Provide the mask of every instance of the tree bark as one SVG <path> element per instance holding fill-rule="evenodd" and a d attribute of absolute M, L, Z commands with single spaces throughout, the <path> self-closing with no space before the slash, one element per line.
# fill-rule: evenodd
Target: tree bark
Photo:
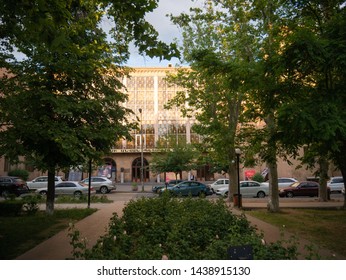
<path fill-rule="evenodd" d="M 319 201 L 328 201 L 329 198 L 328 193 L 327 186 L 328 174 L 329 164 L 327 160 L 325 158 L 321 157 L 319 160 L 319 185 L 320 183 L 319 190 Z"/>
<path fill-rule="evenodd" d="M 346 175 L 346 142 L 343 142 L 339 147 L 340 151 L 336 154 L 335 159 L 336 166 L 340 169 L 342 176 L 344 180 L 344 186 L 346 187 L 345 183 Z M 346 211 L 346 194 L 345 192 L 344 199 L 344 203 L 343 207 Z"/>
<path fill-rule="evenodd" d="M 54 169 L 52 170 L 48 170 L 48 191 L 46 201 L 46 214 L 51 215 L 53 215 L 54 211 L 55 190 L 55 171 Z"/>
<path fill-rule="evenodd" d="M 268 212 L 279 212 L 280 208 L 279 207 L 279 194 L 278 183 L 277 160 L 277 144 L 273 136 L 275 135 L 276 131 L 274 112 L 270 112 L 267 117 L 266 121 L 268 132 L 267 153 L 266 158 L 267 166 L 269 170 L 269 200 L 267 206 Z"/>
<path fill-rule="evenodd" d="M 276 162 L 274 163 L 267 163 L 267 166 L 269 170 L 269 199 L 267 204 L 267 208 L 269 212 L 279 212 L 280 208 L 279 207 L 279 195 L 278 184 L 278 180 L 277 163 Z"/>
<path fill-rule="evenodd" d="M 237 161 L 235 153 L 231 153 L 230 158 L 229 169 L 228 174 L 229 172 L 229 183 L 228 200 L 229 202 L 233 202 L 233 195 L 236 194 L 237 194 L 238 188 L 238 180 L 237 165 Z"/>

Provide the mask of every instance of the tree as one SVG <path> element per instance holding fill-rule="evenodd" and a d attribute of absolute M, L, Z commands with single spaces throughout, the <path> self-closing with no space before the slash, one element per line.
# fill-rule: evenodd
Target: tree
<path fill-rule="evenodd" d="M 146 12 L 152 11 L 157 5 L 157 1 L 79 1 L 75 0 L 21 1 L 10 1 L 2 0 L 0 4 L 1 26 L 0 32 L 1 46 L 0 59 L 1 65 L 7 72 L 1 78 L 0 90 L 1 94 L 0 121 L 2 128 L 0 132 L 0 154 L 14 160 L 21 156 L 32 162 L 36 168 L 48 171 L 48 180 L 47 213 L 54 213 L 54 174 L 57 169 L 83 164 L 91 159 L 98 159 L 112 147 L 116 140 L 122 137 L 130 137 L 129 131 L 137 125 L 130 121 L 131 112 L 122 106 L 127 98 L 119 78 L 128 73 L 128 69 L 118 66 L 125 62 L 129 55 L 128 43 L 133 40 L 143 54 L 147 49 L 150 56 L 170 57 L 175 54 L 174 45 L 168 46 L 157 40 L 157 33 L 144 18 Z M 106 13 L 113 20 L 114 26 L 111 33 L 115 41 L 111 43 L 107 39 L 107 34 L 101 29 L 100 24 Z M 16 52 L 22 54 L 19 59 Z"/>
<path fill-rule="evenodd" d="M 327 200 L 326 182 L 328 178 L 328 160 L 333 161 L 334 165 L 340 169 L 344 178 L 346 178 L 346 133 L 345 90 L 346 86 L 344 68 L 346 64 L 346 42 L 345 35 L 346 13 L 344 1 L 290 1 L 297 7 L 295 16 L 301 20 L 291 24 L 292 32 L 287 38 L 288 43 L 284 50 L 281 63 L 288 69 L 286 77 L 292 89 L 299 92 L 292 101 L 284 105 L 279 113 L 280 137 L 281 141 L 294 152 L 300 147 L 304 147 L 305 151 L 303 161 L 313 165 L 318 164 L 321 182 L 320 199 Z M 285 132 L 294 127 L 296 132 L 293 138 Z"/>
<path fill-rule="evenodd" d="M 193 112 L 197 122 L 193 128 L 196 133 L 203 136 L 203 143 L 202 147 L 219 166 L 225 166 L 230 177 L 229 195 L 237 193 L 237 170 L 235 149 L 242 144 L 236 139 L 239 131 L 239 121 L 242 121 L 243 103 L 249 81 L 252 77 L 251 70 L 253 66 L 253 48 L 257 47 L 254 39 L 253 28 L 248 17 L 247 9 L 236 12 L 229 1 L 205 1 L 205 9 L 191 9 L 192 13 L 188 15 L 184 13 L 176 17 L 171 17 L 172 21 L 183 30 L 182 52 L 186 61 L 190 64 L 191 69 L 181 69 L 177 75 L 171 77 L 170 81 L 179 85 L 186 89 L 169 102 L 169 106 L 175 105 L 179 106 L 189 104 L 181 107 L 184 115 L 188 116 Z M 237 1 L 230 1 L 238 5 Z"/>
<path fill-rule="evenodd" d="M 153 156 L 150 167 L 153 172 L 159 173 L 174 172 L 177 180 L 178 173 L 179 174 L 182 179 L 182 171 L 189 171 L 195 169 L 197 165 L 195 160 L 198 158 L 198 154 L 191 144 L 177 144 L 173 141 L 169 148 L 165 148 L 159 147 L 161 151 L 153 154 Z"/>

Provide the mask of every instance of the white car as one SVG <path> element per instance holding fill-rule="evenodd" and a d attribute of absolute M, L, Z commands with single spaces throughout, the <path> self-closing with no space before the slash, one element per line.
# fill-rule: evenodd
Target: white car
<path fill-rule="evenodd" d="M 229 183 L 229 179 L 223 178 L 221 179 L 219 179 L 214 182 L 213 183 L 209 185 L 210 189 L 215 193 L 218 189 L 227 187 L 228 189 Z"/>
<path fill-rule="evenodd" d="M 28 186 L 30 190 L 35 190 L 45 188 L 49 187 L 48 186 L 48 176 L 39 176 L 31 181 L 27 181 L 27 186 Z M 62 179 L 60 176 L 55 176 L 55 185 L 64 181 Z"/>
<path fill-rule="evenodd" d="M 255 181 L 240 181 L 240 192 L 243 197 L 253 197 L 264 198 L 264 197 L 269 195 L 269 187 L 267 184 L 263 184 Z M 224 187 L 219 189 L 215 192 L 218 195 L 224 196 L 228 196 L 228 187 Z"/>
<path fill-rule="evenodd" d="M 73 196 L 77 198 L 82 196 L 83 195 L 88 195 L 90 189 L 86 186 L 74 181 L 65 181 L 55 185 L 55 194 L 56 196 L 65 195 L 69 195 Z M 48 191 L 46 187 L 41 189 L 37 189 L 36 192 L 44 196 L 45 194 L 46 196 Z M 96 192 L 91 186 L 90 190 L 90 194 L 95 194 Z"/>
<path fill-rule="evenodd" d="M 109 179 L 105 177 L 99 176 L 95 176 L 91 177 L 91 185 L 96 191 L 101 193 L 104 194 L 108 193 L 112 190 L 116 190 L 116 187 L 113 182 Z M 89 182 L 89 178 L 85 178 L 85 179 L 81 181 L 81 184 L 87 185 L 88 187 Z"/>
<path fill-rule="evenodd" d="M 330 181 L 327 184 L 327 185 L 330 189 L 331 192 L 338 193 L 342 192 L 342 190 L 344 187 L 344 181 L 342 176 L 338 176 L 336 177 L 331 177 Z"/>

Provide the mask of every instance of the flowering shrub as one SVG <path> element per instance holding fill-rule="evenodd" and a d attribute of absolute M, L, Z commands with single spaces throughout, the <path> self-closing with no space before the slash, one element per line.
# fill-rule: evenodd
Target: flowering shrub
<path fill-rule="evenodd" d="M 110 222 L 108 233 L 99 239 L 96 245 L 90 249 L 86 249 L 76 238 L 71 244 L 78 249 L 78 258 L 91 259 L 159 259 L 165 258 L 178 260 L 183 259 L 215 259 L 228 259 L 227 250 L 230 246 L 251 245 L 254 259 L 296 259 L 296 245 L 289 244 L 285 247 L 281 242 L 266 245 L 263 241 L 263 236 L 257 233 L 244 216 L 237 216 L 231 213 L 223 200 L 213 201 L 200 198 L 173 198 L 167 195 L 156 198 L 142 198 L 138 200 L 129 202 L 124 209 L 123 215 L 120 219 L 115 213 Z M 81 254 L 80 247 L 85 248 Z M 74 233 L 74 237 L 79 236 Z"/>

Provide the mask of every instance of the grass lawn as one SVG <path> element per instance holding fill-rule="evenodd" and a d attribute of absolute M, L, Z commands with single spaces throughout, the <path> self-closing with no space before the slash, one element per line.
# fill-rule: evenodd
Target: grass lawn
<path fill-rule="evenodd" d="M 256 210 L 247 211 L 247 214 L 279 227 L 285 226 L 286 230 L 294 234 L 321 246 L 323 246 L 344 256 L 346 256 L 346 241 L 345 237 L 346 231 L 346 210 L 328 209 L 283 209 L 278 213 L 270 213 L 264 209 Z"/>
<path fill-rule="evenodd" d="M 15 259 L 18 256 L 62 230 L 68 227 L 70 222 L 74 223 L 77 221 L 82 219 L 96 211 L 96 209 L 91 209 L 88 208 L 84 209 L 55 210 L 52 216 L 45 215 L 45 211 L 40 211 L 34 215 L 28 215 L 8 217 L 0 217 L 0 259 L 5 260 Z"/>
<path fill-rule="evenodd" d="M 19 216 L 0 216 L 0 259 L 13 259 L 64 229 L 68 228 L 70 222 L 74 223 L 97 211 L 96 209 L 91 209 L 87 208 L 83 209 L 74 209 L 65 209 L 63 210 L 55 209 L 53 216 L 46 215 L 45 211 L 39 211 L 34 215 L 28 215 L 24 214 Z M 80 198 L 75 198 L 71 196 L 61 196 L 56 198 L 55 204 L 66 203 L 82 203 L 86 204 L 88 200 L 87 196 L 83 196 Z M 99 196 L 91 196 L 90 202 L 95 203 L 112 203 L 105 195 Z M 45 198 L 40 196 L 35 197 L 27 197 L 28 200 L 34 199 L 35 203 L 45 203 Z"/>

